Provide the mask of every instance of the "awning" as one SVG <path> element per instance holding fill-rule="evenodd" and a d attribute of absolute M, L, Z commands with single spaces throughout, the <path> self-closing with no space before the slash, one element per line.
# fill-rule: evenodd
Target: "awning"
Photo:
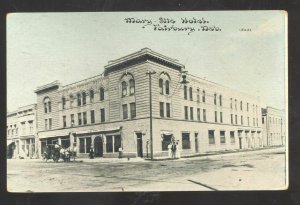
<path fill-rule="evenodd" d="M 170 131 L 161 131 L 161 135 L 171 135 L 174 134 Z"/>
<path fill-rule="evenodd" d="M 11 140 L 7 140 L 7 146 L 8 146 L 13 143 L 15 142 Z"/>
<path fill-rule="evenodd" d="M 77 135 L 86 134 L 102 134 L 114 132 L 118 131 L 122 128 L 120 126 L 118 127 L 111 128 L 105 129 L 100 129 L 88 130 L 82 131 L 72 132 Z"/>

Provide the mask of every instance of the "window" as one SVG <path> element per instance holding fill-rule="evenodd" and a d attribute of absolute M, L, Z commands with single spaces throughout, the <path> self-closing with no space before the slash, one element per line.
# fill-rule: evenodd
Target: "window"
<path fill-rule="evenodd" d="M 77 105 L 80 106 L 81 106 L 81 96 L 79 92 L 77 95 Z"/>
<path fill-rule="evenodd" d="M 230 141 L 231 143 L 235 143 L 235 140 L 234 131 L 230 131 Z"/>
<path fill-rule="evenodd" d="M 242 111 L 243 110 L 242 101 L 240 101 L 240 110 Z"/>
<path fill-rule="evenodd" d="M 92 90 L 90 90 L 90 103 L 93 103 L 94 101 L 94 91 Z"/>
<path fill-rule="evenodd" d="M 215 144 L 214 130 L 208 130 L 209 144 Z"/>
<path fill-rule="evenodd" d="M 101 114 L 100 118 L 101 116 L 101 122 L 105 122 L 105 109 L 103 108 L 101 109 L 100 110 L 100 116 Z"/>
<path fill-rule="evenodd" d="M 71 114 L 71 127 L 73 127 L 75 123 L 74 118 L 74 114 Z"/>
<path fill-rule="evenodd" d="M 130 95 L 133 95 L 135 92 L 135 83 L 134 79 L 130 79 L 129 82 Z"/>
<path fill-rule="evenodd" d="M 237 99 L 235 99 L 235 110 L 237 110 Z"/>
<path fill-rule="evenodd" d="M 102 86 L 100 89 L 100 101 L 103 101 L 105 98 L 104 93 L 104 89 Z"/>
<path fill-rule="evenodd" d="M 159 80 L 159 84 L 160 94 L 163 94 L 163 79 L 160 78 Z"/>
<path fill-rule="evenodd" d="M 200 117 L 201 113 L 200 112 L 200 108 L 197 108 L 197 120 L 200 121 Z"/>
<path fill-rule="evenodd" d="M 243 125 L 243 116 L 241 116 L 241 125 Z"/>
<path fill-rule="evenodd" d="M 262 117 L 262 124 L 264 124 L 264 117 Z"/>
<path fill-rule="evenodd" d="M 249 117 L 247 117 L 247 121 L 248 127 L 250 125 L 249 121 Z"/>
<path fill-rule="evenodd" d="M 44 128 L 46 131 L 48 128 L 48 119 L 45 119 L 45 123 Z M 22 126 L 23 128 L 23 123 Z"/>
<path fill-rule="evenodd" d="M 71 93 L 69 97 L 70 99 L 70 107 L 74 106 L 73 105 L 74 97 Z"/>
<path fill-rule="evenodd" d="M 82 122 L 81 113 L 78 113 L 78 125 L 82 125 Z"/>
<path fill-rule="evenodd" d="M 218 104 L 217 103 L 217 94 L 215 92 L 214 97 L 214 105 Z"/>
<path fill-rule="evenodd" d="M 83 123 L 84 125 L 87 124 L 87 113 L 85 112 L 83 112 Z"/>
<path fill-rule="evenodd" d="M 63 97 L 62 100 L 62 109 L 65 109 L 66 101 L 65 97 Z"/>
<path fill-rule="evenodd" d="M 168 96 L 170 93 L 170 88 L 168 87 L 170 87 L 169 83 L 170 85 L 169 80 L 166 80 L 165 82 L 166 92 L 165 92 Z"/>
<path fill-rule="evenodd" d="M 215 122 L 217 122 L 217 111 L 214 112 L 215 116 Z"/>
<path fill-rule="evenodd" d="M 170 105 L 170 103 L 166 103 L 166 110 L 167 114 L 166 112 L 167 117 L 171 117 L 170 114 L 171 110 Z"/>
<path fill-rule="evenodd" d="M 235 124 L 238 124 L 237 119 L 237 115 L 235 115 Z"/>
<path fill-rule="evenodd" d="M 164 117 L 164 103 L 162 102 L 160 102 L 160 117 Z"/>
<path fill-rule="evenodd" d="M 247 113 L 249 110 L 249 103 L 247 103 Z"/>
<path fill-rule="evenodd" d="M 232 110 L 232 98 L 230 98 L 230 107 Z"/>
<path fill-rule="evenodd" d="M 220 122 L 223 123 L 223 116 L 221 111 L 220 114 Z"/>
<path fill-rule="evenodd" d="M 118 150 L 121 146 L 121 135 L 115 135 L 114 138 L 114 152 L 118 152 Z"/>
<path fill-rule="evenodd" d="M 226 131 L 220 131 L 220 142 L 221 144 L 225 144 L 226 143 L 225 132 Z"/>
<path fill-rule="evenodd" d="M 190 120 L 193 120 L 193 107 L 190 107 Z"/>
<path fill-rule="evenodd" d="M 203 109 L 203 121 L 206 122 L 206 109 Z"/>
<path fill-rule="evenodd" d="M 44 100 L 44 111 L 45 113 L 50 112 L 51 112 L 51 102 L 49 97 L 46 97 Z"/>
<path fill-rule="evenodd" d="M 190 149 L 190 133 L 182 133 L 182 149 Z"/>
<path fill-rule="evenodd" d="M 203 89 L 202 94 L 202 102 L 205 102 L 205 91 Z"/>
<path fill-rule="evenodd" d="M 127 104 L 123 104 L 122 106 L 123 110 L 123 119 L 128 119 L 128 109 Z"/>
<path fill-rule="evenodd" d="M 79 152 L 81 153 L 85 153 L 85 138 L 80 138 L 79 141 Z"/>
<path fill-rule="evenodd" d="M 66 116 L 63 116 L 63 127 L 65 128 L 67 126 L 66 123 Z"/>
<path fill-rule="evenodd" d="M 31 135 L 33 132 L 33 121 L 29 121 L 28 124 L 29 122 L 29 131 Z M 15 124 L 16 132 L 17 135 L 18 133 L 16 126 Z"/>
<path fill-rule="evenodd" d="M 253 114 L 254 112 L 254 103 L 253 105 Z"/>
<path fill-rule="evenodd" d="M 258 118 L 256 118 L 256 126 L 258 126 Z"/>
<path fill-rule="evenodd" d="M 85 105 L 86 103 L 86 93 L 84 91 L 82 94 L 82 104 Z"/>
<path fill-rule="evenodd" d="M 255 126 L 255 118 L 253 118 L 253 126 Z"/>
<path fill-rule="evenodd" d="M 201 90 L 197 89 L 197 102 L 200 102 L 200 91 Z"/>
<path fill-rule="evenodd" d="M 95 123 L 95 114 L 94 110 L 92 110 L 90 111 L 91 115 L 91 123 Z"/>
<path fill-rule="evenodd" d="M 113 136 L 106 136 L 106 152 L 108 153 L 112 153 L 113 151 Z"/>
<path fill-rule="evenodd" d="M 221 96 L 220 94 L 219 99 L 220 106 L 222 106 L 222 94 Z"/>
<path fill-rule="evenodd" d="M 188 119 L 188 106 L 184 106 L 185 118 L 187 121 Z"/>
<path fill-rule="evenodd" d="M 136 116 L 136 104 L 134 103 L 130 103 L 130 107 L 131 119 L 135 118 Z"/>
<path fill-rule="evenodd" d="M 192 102 L 193 100 L 193 91 L 191 86 L 189 89 L 189 97 Z"/>
<path fill-rule="evenodd" d="M 187 100 L 187 86 L 185 84 L 184 89 L 184 99 Z"/>
<path fill-rule="evenodd" d="M 126 96 L 127 94 L 127 84 L 124 80 L 121 84 L 122 90 L 122 97 Z"/>
<path fill-rule="evenodd" d="M 52 128 L 52 118 L 49 118 L 49 130 L 53 129 Z"/>
<path fill-rule="evenodd" d="M 88 137 L 84 138 L 79 138 L 79 152 L 82 153 L 88 153 L 90 152 L 91 144 L 91 137 Z"/>
<path fill-rule="evenodd" d="M 162 151 L 167 151 L 168 150 L 168 146 L 171 142 L 172 135 L 167 135 L 163 134 L 163 135 L 162 139 L 163 137 L 162 144 Z"/>

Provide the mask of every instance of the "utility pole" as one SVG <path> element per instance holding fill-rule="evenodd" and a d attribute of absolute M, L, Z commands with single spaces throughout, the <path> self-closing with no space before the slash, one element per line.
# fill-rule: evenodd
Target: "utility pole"
<path fill-rule="evenodd" d="M 153 71 L 147 71 L 146 74 L 149 75 L 149 96 L 150 100 L 149 98 L 150 104 L 150 155 L 152 161 L 153 159 L 153 133 L 152 116 L 152 91 L 151 76 L 157 72 Z"/>

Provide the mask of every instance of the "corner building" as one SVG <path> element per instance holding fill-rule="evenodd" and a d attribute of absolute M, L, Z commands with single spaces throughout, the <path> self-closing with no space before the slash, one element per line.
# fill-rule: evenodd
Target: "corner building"
<path fill-rule="evenodd" d="M 46 145 L 58 142 L 64 146 L 71 146 L 76 142 L 79 155 L 86 156 L 91 146 L 95 147 L 95 155 L 99 157 L 117 157 L 119 147 L 123 147 L 123 155 L 127 157 L 145 157 L 150 156 L 150 76 L 146 74 L 149 70 L 156 73 L 151 75 L 153 151 L 154 156 L 168 156 L 167 147 L 173 137 L 178 142 L 181 155 L 189 155 L 224 150 L 257 148 L 262 146 L 261 109 L 258 99 L 203 79 L 190 75 L 185 76 L 189 83 L 181 83 L 185 72 L 184 66 L 177 61 L 146 48 L 132 54 L 112 61 L 105 66 L 103 74 L 68 85 L 62 86 L 58 81 L 36 88 L 37 100 L 38 134 L 40 141 L 40 150 L 43 151 Z"/>

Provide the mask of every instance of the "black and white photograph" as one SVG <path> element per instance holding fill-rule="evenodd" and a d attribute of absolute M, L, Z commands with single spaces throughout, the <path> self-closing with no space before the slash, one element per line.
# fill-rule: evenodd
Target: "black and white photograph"
<path fill-rule="evenodd" d="M 6 18 L 7 42 L 7 102 L 6 125 L 7 191 L 20 193 L 59 192 L 131 192 L 285 190 L 289 187 L 288 164 L 288 104 L 287 23 L 288 15 L 286 11 L 184 11 L 162 12 L 99 12 L 9 13 Z"/>

